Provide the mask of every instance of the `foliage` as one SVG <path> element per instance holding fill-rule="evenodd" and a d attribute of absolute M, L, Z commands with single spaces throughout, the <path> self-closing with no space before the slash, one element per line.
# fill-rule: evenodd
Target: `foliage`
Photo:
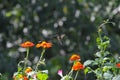
<path fill-rule="evenodd" d="M 36 43 L 40 40 L 52 41 L 54 44 L 52 49 L 46 51 L 45 57 L 48 61 L 45 68 L 49 69 L 50 73 L 50 79 L 54 79 L 57 80 L 58 78 L 57 73 L 56 75 L 57 70 L 63 68 L 65 72 L 71 67 L 67 67 L 65 66 L 70 64 L 67 60 L 67 59 L 71 54 L 71 53 L 75 52 L 80 54 L 83 62 L 86 60 L 90 59 L 94 59 L 93 53 L 97 50 L 96 47 L 95 39 L 97 35 L 96 33 L 97 27 L 96 28 L 97 25 L 102 23 L 103 21 L 104 20 L 109 19 L 110 21 L 115 23 L 115 25 L 108 24 L 102 29 L 104 29 L 104 33 L 110 37 L 111 39 L 111 53 L 117 52 L 112 56 L 117 56 L 120 51 L 120 44 L 120 35 L 119 29 L 120 24 L 119 5 L 119 0 L 65 0 L 23 0 L 0 0 L 0 53 L 0 64 L 2 64 L 0 67 L 0 74 L 1 72 L 4 78 L 5 76 L 5 80 L 11 80 L 11 79 L 13 72 L 17 71 L 17 67 L 16 64 L 25 57 L 25 49 L 21 48 L 18 44 L 19 44 L 25 41 L 30 40 Z M 29 65 L 33 64 L 32 67 L 37 62 L 39 54 L 39 50 L 33 48 L 29 51 L 33 54 L 28 55 L 30 60 Z M 83 74 L 81 71 L 80 75 L 83 76 Z M 82 79 L 85 77 L 80 77 L 78 78 Z M 85 78 L 89 79 L 91 78 L 87 77 Z"/>
<path fill-rule="evenodd" d="M 95 57 L 95 60 L 86 60 L 88 61 L 84 62 L 84 66 L 85 65 L 89 67 L 86 67 L 85 74 L 88 73 L 89 73 L 93 72 L 96 76 L 96 80 L 113 80 L 115 79 L 116 80 L 120 78 L 118 77 L 117 78 L 113 76 L 117 76 L 119 75 L 119 72 L 115 72 L 119 70 L 119 66 L 118 62 L 116 65 L 116 61 L 112 55 L 113 54 L 109 52 L 108 49 L 110 45 L 110 41 L 109 37 L 105 36 L 103 33 L 103 25 L 108 24 L 106 23 L 111 23 L 107 21 L 106 22 L 99 26 L 98 33 L 99 36 L 96 38 L 97 45 L 99 50 L 95 55 L 96 59 Z M 92 66 L 98 66 L 94 69 L 93 69 L 89 66 L 91 65 Z"/>
<path fill-rule="evenodd" d="M 69 73 L 64 76 L 63 75 L 62 70 L 60 70 L 58 71 L 58 75 L 62 77 L 61 78 L 60 80 L 76 80 L 78 76 L 78 72 L 83 69 L 84 69 L 84 65 L 82 64 L 81 64 L 80 60 L 81 60 L 80 56 L 76 54 L 74 54 L 70 57 L 70 61 L 73 61 L 73 65 Z M 75 76 L 73 78 L 73 72 L 76 71 L 77 71 Z"/>
<path fill-rule="evenodd" d="M 48 70 L 39 70 L 38 67 L 42 64 L 46 65 L 45 64 L 45 59 L 43 57 L 44 54 L 46 49 L 52 47 L 52 44 L 49 42 L 44 41 L 40 43 L 39 43 L 35 46 L 38 48 L 42 47 L 43 50 L 42 51 L 40 55 L 40 57 L 37 63 L 38 64 L 36 64 L 34 69 L 32 69 L 30 65 L 29 67 L 28 64 L 29 58 L 28 60 L 29 56 L 29 49 L 35 45 L 35 44 L 29 41 L 27 41 L 23 43 L 22 42 L 21 47 L 26 48 L 26 53 L 27 51 L 25 59 L 23 60 L 25 61 L 20 61 L 18 64 L 18 71 L 14 73 L 13 78 L 15 80 L 22 80 L 20 79 L 25 80 L 47 80 L 48 78 Z M 19 65 L 22 63 L 23 63 L 23 66 Z"/>

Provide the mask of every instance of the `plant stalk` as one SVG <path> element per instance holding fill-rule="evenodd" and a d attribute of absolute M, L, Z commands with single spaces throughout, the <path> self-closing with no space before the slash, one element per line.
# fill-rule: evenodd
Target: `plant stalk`
<path fill-rule="evenodd" d="M 27 48 L 27 54 L 25 58 L 24 68 L 25 70 L 28 60 L 29 52 L 29 48 Z"/>
<path fill-rule="evenodd" d="M 35 71 L 38 69 L 38 65 L 39 66 L 42 59 L 45 52 L 45 48 L 44 47 L 41 53 L 41 55 L 38 62 L 36 66 Z"/>
<path fill-rule="evenodd" d="M 79 71 L 77 71 L 75 76 L 74 80 L 76 80 L 78 75 Z"/>

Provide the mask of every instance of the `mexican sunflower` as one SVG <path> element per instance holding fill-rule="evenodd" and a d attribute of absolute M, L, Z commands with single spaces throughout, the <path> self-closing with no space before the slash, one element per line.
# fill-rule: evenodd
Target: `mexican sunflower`
<path fill-rule="evenodd" d="M 76 70 L 75 71 L 79 70 L 84 69 L 84 65 L 79 62 L 74 62 L 76 63 L 72 66 L 72 70 Z"/>
<path fill-rule="evenodd" d="M 120 68 L 120 63 L 117 63 L 116 66 L 118 68 Z"/>
<path fill-rule="evenodd" d="M 44 48 L 48 48 L 52 47 L 52 43 L 44 41 L 42 41 L 42 42 L 37 44 L 36 47 L 38 48 L 43 47 Z"/>
<path fill-rule="evenodd" d="M 13 79 L 16 80 L 20 79 L 21 80 L 28 80 L 28 78 L 27 77 L 22 75 L 23 74 L 19 74 L 18 78 L 15 77 L 17 76 L 13 76 Z"/>
<path fill-rule="evenodd" d="M 26 67 L 25 73 L 28 73 L 32 71 L 32 68 L 28 67 L 27 69 Z"/>
<path fill-rule="evenodd" d="M 17 80 L 17 78 L 21 78 L 19 79 L 23 78 L 23 75 L 21 74 L 17 75 L 19 76 L 16 75 L 12 77 L 14 78 L 12 79 Z M 17 77 L 16 78 L 16 76 L 17 76 Z"/>
<path fill-rule="evenodd" d="M 25 76 L 24 75 L 23 80 L 30 80 Z"/>
<path fill-rule="evenodd" d="M 80 56 L 76 54 L 73 54 L 70 58 L 69 60 L 73 61 L 78 60 L 80 60 Z"/>
<path fill-rule="evenodd" d="M 28 41 L 27 41 L 23 43 L 22 42 L 21 47 L 26 48 L 33 47 L 34 45 L 32 42 Z"/>

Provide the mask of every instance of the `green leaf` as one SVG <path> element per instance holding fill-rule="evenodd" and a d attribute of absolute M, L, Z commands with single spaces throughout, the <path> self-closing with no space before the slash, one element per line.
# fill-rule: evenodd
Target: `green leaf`
<path fill-rule="evenodd" d="M 97 78 L 103 77 L 102 76 L 102 72 L 100 68 L 96 68 L 98 69 L 94 70 L 95 75 L 96 73 Z"/>
<path fill-rule="evenodd" d="M 114 77 L 113 78 L 112 80 L 120 80 L 120 75 L 118 75 Z"/>
<path fill-rule="evenodd" d="M 93 63 L 95 61 L 91 60 L 88 60 L 84 62 L 84 66 L 87 66 Z"/>
<path fill-rule="evenodd" d="M 96 58 L 95 60 L 95 64 L 98 65 L 98 63 L 102 62 L 103 60 L 103 58 Z"/>
<path fill-rule="evenodd" d="M 96 40 L 97 44 L 100 44 L 101 42 L 101 41 L 99 37 L 97 37 Z"/>
<path fill-rule="evenodd" d="M 73 80 L 71 76 L 65 75 L 67 76 L 62 77 L 60 80 Z"/>
<path fill-rule="evenodd" d="M 109 48 L 110 42 L 110 41 L 106 41 L 102 43 L 102 46 L 105 50 L 108 46 Z"/>
<path fill-rule="evenodd" d="M 82 3 L 84 1 L 82 0 L 76 0 L 80 3 Z"/>
<path fill-rule="evenodd" d="M 106 56 L 110 54 L 107 50 L 104 54 L 104 56 Z"/>
<path fill-rule="evenodd" d="M 107 72 L 103 74 L 104 78 L 108 80 L 112 80 L 111 79 L 113 76 L 111 73 Z M 119 78 L 119 80 L 120 80 L 120 79 Z"/>
<path fill-rule="evenodd" d="M 104 35 L 103 39 L 108 40 L 110 40 L 109 37 L 105 36 Z"/>
<path fill-rule="evenodd" d="M 92 71 L 90 67 L 88 67 L 84 69 L 84 73 L 86 76 L 87 73 L 91 73 Z"/>
<path fill-rule="evenodd" d="M 18 71 L 19 73 L 22 69 L 22 67 L 18 67 Z"/>
<path fill-rule="evenodd" d="M 101 57 L 102 56 L 100 52 L 98 52 L 94 55 L 97 57 Z"/>
<path fill-rule="evenodd" d="M 37 74 L 38 79 L 41 80 L 47 80 L 48 78 L 48 74 L 39 72 Z"/>
<path fill-rule="evenodd" d="M 104 63 L 110 60 L 110 59 L 106 57 L 102 59 L 104 60 L 102 62 Z"/>
<path fill-rule="evenodd" d="M 11 12 L 7 12 L 5 15 L 7 16 L 5 17 L 11 17 L 12 15 L 12 13 Z"/>
<path fill-rule="evenodd" d="M 112 66 L 104 66 L 102 70 L 104 72 L 108 71 L 108 70 L 112 69 Z"/>

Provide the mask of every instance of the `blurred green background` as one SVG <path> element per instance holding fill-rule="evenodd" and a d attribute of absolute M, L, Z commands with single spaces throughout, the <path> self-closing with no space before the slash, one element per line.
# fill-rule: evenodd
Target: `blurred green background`
<path fill-rule="evenodd" d="M 36 44 L 40 41 L 44 40 L 52 42 L 53 46 L 52 48 L 47 50 L 44 56 L 46 59 L 46 66 L 42 68 L 44 69 L 48 69 L 49 71 L 49 80 L 59 80 L 60 78 L 57 74 L 58 69 L 63 69 L 63 74 L 67 74 L 71 67 L 69 60 L 69 58 L 72 53 L 76 53 L 80 54 L 82 62 L 82 63 L 87 60 L 90 59 L 94 59 L 94 53 L 98 50 L 96 45 L 97 29 L 98 25 L 100 25 L 105 20 L 109 19 L 110 21 L 115 23 L 114 25 L 110 24 L 108 24 L 102 28 L 104 28 L 104 30 L 105 34 L 109 36 L 111 39 L 111 43 L 110 52 L 114 54 L 115 55 L 119 55 L 120 51 L 120 0 L 0 0 L 0 73 L 2 73 L 2 77 L 4 77 L 4 80 L 12 80 L 13 73 L 17 71 L 17 64 L 19 61 L 24 59 L 25 55 L 25 49 L 21 48 L 20 45 L 23 42 L 28 40 L 33 42 Z M 34 47 L 30 49 L 30 54 L 29 58 L 30 60 L 29 65 L 31 65 L 34 67 L 35 64 L 38 59 L 40 54 L 40 50 L 39 50 Z M 84 75 L 82 70 L 79 74 L 79 79 L 84 80 L 95 80 L 94 76 L 92 74 L 85 76 Z"/>

